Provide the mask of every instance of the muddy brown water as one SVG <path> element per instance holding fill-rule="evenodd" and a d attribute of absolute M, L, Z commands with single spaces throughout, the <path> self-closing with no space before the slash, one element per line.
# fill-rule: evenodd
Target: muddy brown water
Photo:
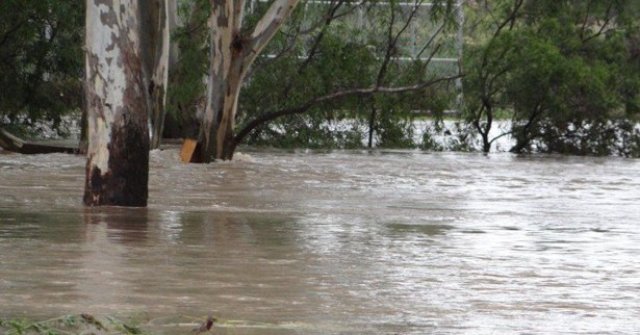
<path fill-rule="evenodd" d="M 448 153 L 339 151 L 335 152 L 254 152 L 239 155 L 234 162 L 205 165 L 185 165 L 178 163 L 176 148 L 151 153 L 150 201 L 149 209 L 85 209 L 80 202 L 83 184 L 84 158 L 68 155 L 0 155 L 0 317 L 46 318 L 63 314 L 87 312 L 102 315 L 146 314 L 152 319 L 213 314 L 226 321 L 226 333 L 245 334 L 640 334 L 640 161 L 612 158 L 494 155 Z"/>

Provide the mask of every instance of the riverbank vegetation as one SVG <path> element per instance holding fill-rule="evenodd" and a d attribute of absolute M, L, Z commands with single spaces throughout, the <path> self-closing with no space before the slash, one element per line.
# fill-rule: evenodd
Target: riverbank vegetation
<path fill-rule="evenodd" d="M 44 320 L 35 320 L 24 318 L 0 319 L 0 334 L 7 335 L 80 335 L 97 334 L 120 335 L 172 335 L 187 334 L 191 335 L 247 333 L 247 330 L 253 330 L 257 329 L 271 331 L 268 333 L 298 333 L 302 331 L 316 330 L 312 325 L 301 323 L 293 323 L 289 322 L 279 323 L 260 322 L 241 320 L 219 319 L 210 315 L 206 317 L 197 317 L 180 315 L 151 318 L 146 314 L 132 314 L 124 318 L 108 315 L 101 316 L 85 313 L 64 315 Z"/>
<path fill-rule="evenodd" d="M 82 102 L 82 67 L 83 61 L 82 44 L 84 17 L 84 7 L 81 2 L 45 0 L 41 1 L 23 1 L 9 0 L 0 2 L 0 126 L 23 135 L 37 135 L 45 129 L 52 129 L 59 134 L 48 133 L 45 135 L 68 135 L 68 129 L 63 121 L 65 117 L 80 109 Z"/>
<path fill-rule="evenodd" d="M 156 318 L 152 319 L 143 314 L 139 315 L 134 314 L 123 319 L 115 316 L 99 316 L 86 313 L 65 315 L 49 319 L 36 321 L 24 318 L 4 319 L 0 318 L 0 334 L 7 335 L 70 335 L 95 334 L 128 335 L 177 334 L 216 334 L 214 328 L 220 327 L 232 329 L 251 326 L 256 327 L 276 327 L 276 325 L 260 324 L 249 325 L 245 322 L 238 320 L 220 320 L 211 316 L 197 318 L 186 316 L 177 316 Z"/>
<path fill-rule="evenodd" d="M 489 137 L 497 108 L 507 108 L 512 125 L 507 132 L 516 139 L 512 152 L 526 152 L 535 151 L 585 155 L 609 155 L 638 156 L 639 131 L 637 125 L 640 97 L 640 77 L 637 41 L 639 36 L 637 15 L 640 5 L 633 1 L 536 1 L 517 0 L 493 2 L 495 6 L 487 6 L 487 2 L 477 2 L 471 24 L 475 27 L 480 27 L 470 39 L 465 59 L 466 107 L 463 114 L 467 121 L 472 124 L 483 140 L 483 150 L 489 152 L 493 139 Z"/>
<path fill-rule="evenodd" d="M 89 314 L 81 314 L 79 315 L 66 315 L 46 320 L 38 321 L 33 321 L 25 319 L 10 319 L 8 320 L 0 319 L 0 333 L 7 335 L 57 335 L 90 334 L 111 334 L 134 335 L 152 334 L 137 325 L 138 321 L 130 320 L 125 322 L 113 317 L 98 318 Z"/>
<path fill-rule="evenodd" d="M 459 71 L 457 65 L 433 60 L 457 57 L 456 36 L 459 22 L 454 1 L 406 3 L 334 0 L 320 3 L 309 0 L 299 5 L 244 75 L 227 147 L 229 159 L 238 144 L 315 148 L 408 147 L 435 148 L 422 140 L 415 141 L 415 133 L 426 133 L 426 137 L 448 136 L 438 124 L 446 110 L 461 124 L 457 136 L 470 142 L 458 147 L 489 152 L 497 139 L 507 136 L 513 138 L 512 152 L 550 152 L 585 155 L 640 156 L 640 131 L 637 125 L 640 107 L 639 6 L 635 1 L 536 1 L 520 0 L 464 1 L 464 52 L 462 56 L 463 104 L 458 104 L 454 78 Z M 41 129 L 51 128 L 63 136 L 70 135 L 64 121 L 72 118 L 79 126 L 84 97 L 82 92 L 84 17 L 84 6 L 76 1 L 56 0 L 25 2 L 9 0 L 0 4 L 0 59 L 0 122 L 3 128 L 26 135 L 25 128 L 37 136 Z M 164 134 L 171 137 L 202 137 L 201 121 L 206 112 L 210 41 L 208 22 L 211 9 L 208 1 L 194 0 L 176 2 Z M 247 0 L 242 29 L 248 29 L 264 17 L 272 2 Z M 418 130 L 415 118 L 427 115 L 435 122 Z M 395 94 L 384 94 L 384 89 L 414 86 L 425 86 Z M 495 120 L 510 120 L 509 128 L 495 133 Z"/>

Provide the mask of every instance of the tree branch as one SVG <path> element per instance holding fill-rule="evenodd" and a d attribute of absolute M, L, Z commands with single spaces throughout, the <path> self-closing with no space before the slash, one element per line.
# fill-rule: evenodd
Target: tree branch
<path fill-rule="evenodd" d="M 419 7 L 423 0 L 420 0 L 415 3 L 413 8 L 409 16 L 404 24 L 395 36 L 393 34 L 393 27 L 395 23 L 395 19 L 396 9 L 390 4 L 391 14 L 391 18 L 389 23 L 388 38 L 388 43 L 383 62 L 380 68 L 376 81 L 376 85 L 378 86 L 382 85 L 382 83 L 386 74 L 391 58 L 396 51 L 397 44 L 400 37 L 408 28 L 412 21 Z"/>
<path fill-rule="evenodd" d="M 438 35 L 443 31 L 446 24 L 446 20 L 436 31 L 430 38 L 427 42 L 416 55 L 416 59 L 420 59 L 422 55 L 431 45 L 435 40 Z"/>
<path fill-rule="evenodd" d="M 598 31 L 592 35 L 582 39 L 582 42 L 585 43 L 603 34 L 606 28 L 609 24 L 613 17 L 611 13 L 613 7 L 614 1 L 611 1 L 608 6 L 606 12 L 605 17 L 605 21 Z"/>
<path fill-rule="evenodd" d="M 590 0 L 589 1 L 587 5 L 585 16 L 581 26 L 580 33 L 580 37 L 583 41 L 586 29 L 589 19 L 591 11 L 591 7 L 594 1 Z"/>
<path fill-rule="evenodd" d="M 7 30 L 0 41 L 0 48 L 4 45 L 11 36 L 14 33 L 21 28 L 24 23 L 26 23 L 25 21 L 21 21 L 14 26 Z"/>
<path fill-rule="evenodd" d="M 319 28 L 324 27 L 326 20 L 335 20 L 346 16 L 350 14 L 364 5 L 368 0 L 363 0 L 357 3 L 347 2 L 347 0 L 331 0 L 329 6 L 328 13 L 323 16 L 316 22 L 306 29 L 300 31 L 299 35 L 306 35 L 313 32 Z M 337 13 L 333 8 L 337 9 L 340 7 L 348 7 L 347 9 L 339 13 Z M 347 4 L 347 6 L 342 6 L 343 4 Z M 334 5 L 337 1 L 338 5 Z"/>
<path fill-rule="evenodd" d="M 309 109 L 318 104 L 336 100 L 351 96 L 370 96 L 376 94 L 396 94 L 417 91 L 442 82 L 451 81 L 462 77 L 462 74 L 454 76 L 439 78 L 413 85 L 396 87 L 383 87 L 375 86 L 367 88 L 357 88 L 334 92 L 326 95 L 314 98 L 299 106 L 264 114 L 258 117 L 244 126 L 233 139 L 233 147 L 237 146 L 249 133 L 259 126 L 284 116 L 300 114 L 306 113 Z"/>
<path fill-rule="evenodd" d="M 297 73 L 300 75 L 311 63 L 314 59 L 319 49 L 321 43 L 325 35 L 328 28 L 336 17 L 336 13 L 343 4 L 344 4 L 345 0 L 337 0 L 337 4 L 334 5 L 334 0 L 332 0 L 328 12 L 325 16 L 324 24 L 318 34 L 315 38 L 313 42 L 310 50 L 307 54 L 306 58 L 297 69 Z M 283 92 L 282 96 L 287 96 L 295 84 L 295 80 L 290 80 Z"/>
<path fill-rule="evenodd" d="M 243 68 L 248 69 L 255 59 L 277 32 L 284 23 L 286 19 L 295 8 L 299 2 L 299 0 L 275 0 L 255 26 L 254 30 L 250 37 L 249 50 L 243 61 Z"/>
<path fill-rule="evenodd" d="M 506 131 L 508 132 L 504 132 L 499 135 L 492 138 L 489 142 L 491 144 L 492 144 L 497 140 L 505 136 L 511 135 L 515 132 L 511 131 Z"/>
<path fill-rule="evenodd" d="M 315 39 L 309 52 L 308 51 L 308 56 L 301 65 L 298 70 L 298 74 L 302 73 L 303 70 L 309 65 L 316 54 L 321 43 L 328 28 L 333 21 L 336 17 L 336 13 L 343 4 L 345 0 L 339 0 L 335 6 L 331 6 L 328 11 L 328 15 L 327 15 L 321 30 L 318 35 Z"/>

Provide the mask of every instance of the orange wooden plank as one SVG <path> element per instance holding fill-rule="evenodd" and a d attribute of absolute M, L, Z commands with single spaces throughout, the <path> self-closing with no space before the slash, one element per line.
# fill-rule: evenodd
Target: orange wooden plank
<path fill-rule="evenodd" d="M 197 145 L 197 140 L 186 138 L 183 143 L 180 153 L 180 158 L 183 163 L 188 163 L 192 162 L 193 158 Z"/>

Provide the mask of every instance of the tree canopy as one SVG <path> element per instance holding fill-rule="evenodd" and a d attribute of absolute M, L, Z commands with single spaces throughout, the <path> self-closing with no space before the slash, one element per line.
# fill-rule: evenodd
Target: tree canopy
<path fill-rule="evenodd" d="M 634 128 L 630 122 L 637 119 L 640 93 L 637 51 L 633 41 L 638 37 L 637 1 L 534 1 L 516 0 L 512 1 L 489 1 L 476 5 L 484 11 L 480 19 L 490 37 L 476 36 L 481 42 L 472 46 L 466 57 L 467 76 L 465 77 L 467 102 L 466 117 L 484 137 L 485 151 L 489 150 L 491 142 L 487 135 L 498 108 L 506 111 L 513 124 L 511 131 L 517 142 L 511 151 L 520 152 L 533 150 L 579 154 L 629 154 L 628 148 L 621 148 L 614 145 L 620 134 L 617 130 Z M 638 137 L 637 130 L 626 135 Z"/>
<path fill-rule="evenodd" d="M 41 120 L 49 122 L 56 128 L 60 123 L 62 116 L 79 109 L 82 103 L 82 43 L 84 15 L 84 6 L 82 2 L 76 1 L 45 0 L 37 1 L 3 0 L 0 5 L 0 125 L 7 123 L 18 124 L 31 124 Z"/>
<path fill-rule="evenodd" d="M 350 148 L 367 146 L 436 148 L 427 142 L 415 142 L 416 118 L 435 120 L 436 127 L 426 129 L 425 140 L 443 131 L 438 125 L 447 110 L 447 118 L 460 118 L 459 137 L 466 142 L 457 147 L 491 151 L 496 140 L 506 135 L 514 138 L 513 152 L 539 151 L 578 154 L 639 156 L 640 136 L 637 124 L 640 114 L 639 2 L 631 0 L 559 0 L 477 0 L 464 2 L 464 49 L 462 69 L 464 85 L 464 105 L 460 105 L 454 80 L 459 64 L 431 60 L 457 56 L 457 1 L 386 2 L 333 0 L 321 2 L 308 0 L 297 6 L 243 75 L 229 139 L 231 149 L 240 144 L 313 147 Z M 60 121 L 82 109 L 83 42 L 84 4 L 67 0 L 21 1 L 7 0 L 0 3 L 0 124 L 4 127 L 45 123 L 58 130 Z M 176 61 L 169 69 L 166 135 L 197 138 L 202 135 L 201 125 L 207 106 L 207 80 L 211 65 L 211 1 L 201 0 L 182 0 L 178 2 L 179 23 L 170 36 L 176 51 Z M 238 36 L 249 36 L 274 1 L 239 1 L 245 8 Z M 511 126 L 496 133 L 496 120 L 508 120 Z M 479 137 L 481 146 L 470 143 Z"/>

